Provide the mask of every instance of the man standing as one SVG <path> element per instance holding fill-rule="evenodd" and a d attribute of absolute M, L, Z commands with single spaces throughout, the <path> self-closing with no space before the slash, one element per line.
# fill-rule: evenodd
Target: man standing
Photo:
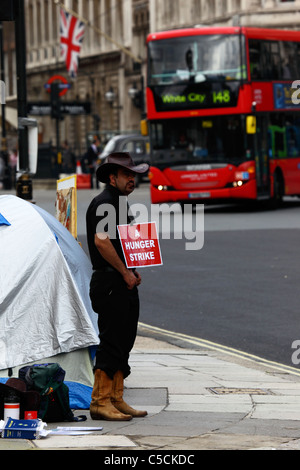
<path fill-rule="evenodd" d="M 127 269 L 120 241 L 118 236 L 117 225 L 131 222 L 128 212 L 128 205 L 126 200 L 124 215 L 124 200 L 135 188 L 135 175 L 145 173 L 149 167 L 146 163 L 136 166 L 128 153 L 114 153 L 109 155 L 104 163 L 98 167 L 96 175 L 100 182 L 106 183 L 106 187 L 102 193 L 93 199 L 87 211 L 86 220 L 88 245 L 94 272 L 90 284 L 90 296 L 93 308 L 98 315 L 98 320 L 100 344 L 96 353 L 96 360 L 94 370 L 95 374 L 90 411 L 92 419 L 118 420 L 129 420 L 133 417 L 141 417 L 146 416 L 147 412 L 133 409 L 123 399 L 124 379 L 130 374 L 129 355 L 135 341 L 139 314 L 139 299 L 137 286 L 142 282 L 139 273 L 134 270 Z M 114 221 L 113 231 L 110 223 L 103 228 L 101 223 L 105 220 L 108 211 L 109 222 Z"/>
<path fill-rule="evenodd" d="M 97 161 L 99 156 L 100 143 L 100 139 L 96 136 L 95 136 L 91 145 L 88 149 L 86 157 L 88 166 L 89 172 L 91 176 L 91 189 L 95 188 L 94 187 L 94 185 L 93 178 L 94 180 L 95 169 L 97 165 Z M 99 186 L 98 181 L 96 176 L 96 188 L 98 189 Z"/>

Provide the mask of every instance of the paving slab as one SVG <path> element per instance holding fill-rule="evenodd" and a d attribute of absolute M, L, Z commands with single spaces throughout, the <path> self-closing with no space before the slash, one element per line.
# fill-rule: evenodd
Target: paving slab
<path fill-rule="evenodd" d="M 47 450 L 52 449 L 87 449 L 96 448 L 101 449 L 115 448 L 124 449 L 133 448 L 137 446 L 132 440 L 125 436 L 117 435 L 102 435 L 88 434 L 90 435 L 76 436 L 51 436 L 48 438 L 40 439 L 33 441 L 36 448 L 41 449 Z"/>

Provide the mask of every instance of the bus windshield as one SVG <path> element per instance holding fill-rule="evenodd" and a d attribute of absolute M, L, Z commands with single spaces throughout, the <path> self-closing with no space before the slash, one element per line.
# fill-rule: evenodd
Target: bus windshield
<path fill-rule="evenodd" d="M 240 48 L 240 38 L 244 42 L 244 38 L 239 35 L 200 35 L 194 36 L 182 37 L 153 41 L 148 44 L 149 69 L 149 85 L 152 86 L 187 82 L 191 81 L 195 83 L 199 83 L 211 80 L 239 80 L 243 78 L 247 78 L 244 53 L 245 47 Z"/>
<path fill-rule="evenodd" d="M 152 147 L 152 161 L 154 165 L 162 168 L 182 164 L 208 164 L 212 163 L 225 165 L 231 163 L 236 165 L 253 158 L 251 147 L 250 136 L 245 133 L 245 115 L 233 115 L 231 116 L 219 116 L 198 118 L 180 119 L 172 119 L 152 122 L 150 126 Z"/>

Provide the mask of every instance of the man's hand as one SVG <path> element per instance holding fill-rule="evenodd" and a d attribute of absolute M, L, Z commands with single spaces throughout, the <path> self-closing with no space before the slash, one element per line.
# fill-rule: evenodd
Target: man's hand
<path fill-rule="evenodd" d="M 137 286 L 141 284 L 141 278 L 140 274 L 136 271 L 135 270 L 134 274 L 137 279 L 137 284 L 136 284 Z"/>
<path fill-rule="evenodd" d="M 126 283 L 128 289 L 131 290 L 136 286 L 140 285 L 141 281 L 141 277 L 139 274 L 139 273 L 131 271 L 132 270 L 126 270 L 126 271 L 123 275 L 124 282 Z"/>
<path fill-rule="evenodd" d="M 133 272 L 132 270 L 127 269 L 123 262 L 119 257 L 112 244 L 107 233 L 97 233 L 95 236 L 95 244 L 98 250 L 105 260 L 119 272 L 122 276 L 126 284 L 128 289 L 132 290 L 136 286 L 140 285 L 141 281 L 141 276 L 137 271 Z"/>

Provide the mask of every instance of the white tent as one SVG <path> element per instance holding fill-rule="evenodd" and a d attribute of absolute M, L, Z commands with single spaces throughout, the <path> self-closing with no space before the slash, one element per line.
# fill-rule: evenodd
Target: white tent
<path fill-rule="evenodd" d="M 91 264 L 81 247 L 68 231 L 52 216 L 35 205 L 11 195 L 0 196 L 0 371 L 1 381 L 6 381 L 9 367 L 13 369 L 13 375 L 17 377 L 18 369 L 26 364 L 35 363 L 58 362 L 66 372 L 65 380 L 70 390 L 70 402 L 72 408 L 85 408 L 88 404 L 93 380 L 91 350 L 99 342 L 96 316 L 91 307 L 88 293 L 91 274 Z M 87 399 L 84 398 L 83 388 L 87 388 Z"/>

